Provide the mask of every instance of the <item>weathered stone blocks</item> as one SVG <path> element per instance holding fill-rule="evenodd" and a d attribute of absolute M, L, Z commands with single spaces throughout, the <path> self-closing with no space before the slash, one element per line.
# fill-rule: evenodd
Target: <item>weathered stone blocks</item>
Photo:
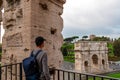
<path fill-rule="evenodd" d="M 5 31 L 5 33 L 3 37 L 3 45 L 2 64 L 7 64 L 21 62 L 25 57 L 29 56 L 31 51 L 36 48 L 34 41 L 37 36 L 43 36 L 46 40 L 45 46 L 44 50 L 46 50 L 48 54 L 48 62 L 50 67 L 60 67 L 61 63 L 62 65 L 63 58 L 62 54 L 60 50 L 61 47 L 63 42 L 63 38 L 61 33 L 63 28 L 63 21 L 61 17 L 61 16 L 63 12 L 63 5 L 65 2 L 65 0 L 4 0 L 4 9 L 3 24 Z"/>

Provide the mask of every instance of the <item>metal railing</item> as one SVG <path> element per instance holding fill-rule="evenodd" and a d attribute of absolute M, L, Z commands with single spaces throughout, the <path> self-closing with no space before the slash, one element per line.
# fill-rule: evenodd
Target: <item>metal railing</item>
<path fill-rule="evenodd" d="M 109 77 L 98 75 L 83 73 L 81 73 L 76 71 L 66 70 L 58 69 L 54 69 L 54 71 L 55 71 L 53 75 L 51 75 L 51 80 L 120 80 L 120 79 Z M 23 70 L 22 63 L 18 63 L 14 64 L 6 65 L 0 67 L 0 78 L 3 78 L 1 79 L 0 80 L 25 80 L 25 78 Z"/>
<path fill-rule="evenodd" d="M 109 77 L 100 75 L 90 74 L 86 73 L 82 73 L 75 71 L 68 70 L 56 69 L 55 72 L 56 70 L 56 75 L 57 75 L 55 79 L 58 80 L 120 80 L 120 79 L 116 78 Z"/>
<path fill-rule="evenodd" d="M 9 80 L 7 79 L 12 80 L 24 80 L 22 79 L 23 77 L 23 72 L 22 67 L 22 63 L 15 63 L 17 64 L 13 64 L 5 65 L 0 67 L 0 77 L 1 79 L 0 80 Z"/>

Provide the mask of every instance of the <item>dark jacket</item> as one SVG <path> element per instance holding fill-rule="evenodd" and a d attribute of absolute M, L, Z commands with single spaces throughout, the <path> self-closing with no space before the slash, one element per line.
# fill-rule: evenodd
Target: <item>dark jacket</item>
<path fill-rule="evenodd" d="M 45 77 L 45 80 L 50 80 L 49 67 L 48 68 L 47 57 L 47 53 L 46 52 L 42 50 L 37 56 L 36 58 L 38 63 L 40 73 L 42 71 Z M 35 50 L 34 49 L 33 54 L 35 54 L 39 51 L 37 50 Z"/>

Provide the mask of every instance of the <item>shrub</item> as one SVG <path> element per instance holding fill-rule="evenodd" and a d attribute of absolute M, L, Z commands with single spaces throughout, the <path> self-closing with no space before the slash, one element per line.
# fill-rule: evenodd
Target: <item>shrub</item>
<path fill-rule="evenodd" d="M 2 44 L 0 42 L 0 53 L 2 53 Z"/>
<path fill-rule="evenodd" d="M 0 61 L 1 61 L 2 49 L 2 44 L 0 42 Z"/>

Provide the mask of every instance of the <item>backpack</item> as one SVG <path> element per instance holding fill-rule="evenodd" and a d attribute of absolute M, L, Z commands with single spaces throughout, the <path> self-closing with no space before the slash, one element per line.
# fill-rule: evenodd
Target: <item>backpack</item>
<path fill-rule="evenodd" d="M 40 74 L 39 73 L 38 64 L 36 59 L 37 55 L 42 51 L 40 50 L 34 55 L 33 56 L 33 52 L 32 50 L 31 55 L 23 60 L 23 67 L 25 74 L 26 80 L 38 80 Z"/>

